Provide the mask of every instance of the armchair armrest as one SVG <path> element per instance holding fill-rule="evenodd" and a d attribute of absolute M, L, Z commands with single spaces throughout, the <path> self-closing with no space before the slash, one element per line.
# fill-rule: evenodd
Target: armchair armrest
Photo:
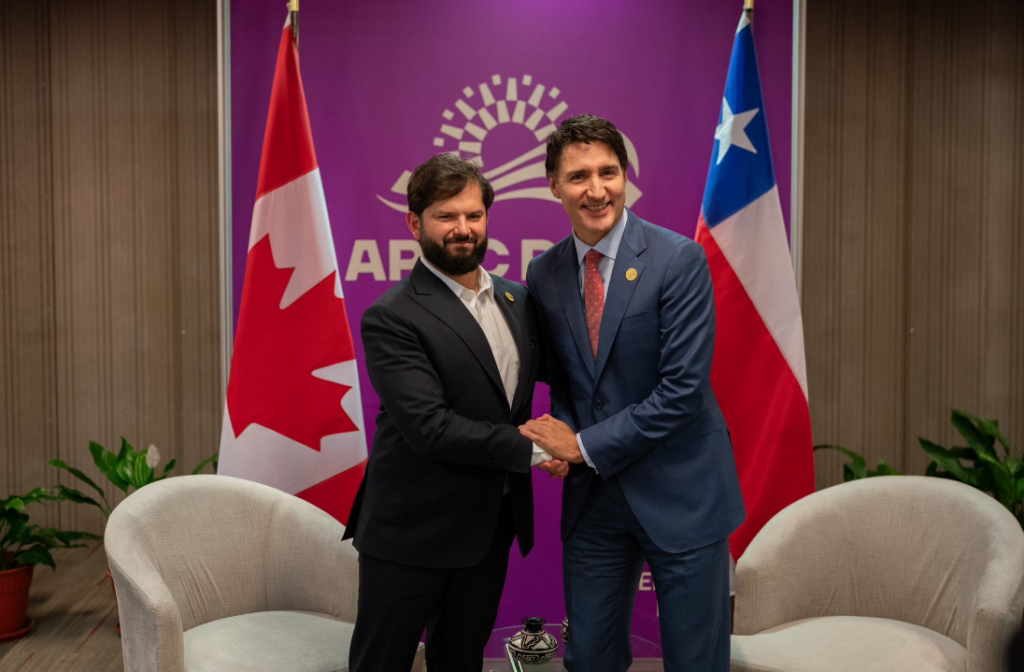
<path fill-rule="evenodd" d="M 792 507 L 765 525 L 737 563 L 737 581 L 733 633 L 739 635 L 751 635 L 781 624 L 802 619 L 838 613 L 841 609 L 843 591 L 837 582 L 848 576 L 842 554 L 831 548 L 821 522 L 805 507 Z"/>
<path fill-rule="evenodd" d="M 325 613 L 348 622 L 355 622 L 358 593 L 358 555 L 350 541 L 341 541 L 345 527 L 327 513 L 301 500 L 283 500 L 275 509 L 271 525 L 271 544 L 267 551 L 267 582 L 268 608 L 272 610 L 295 610 Z"/>
<path fill-rule="evenodd" d="M 129 573 L 112 557 L 108 546 L 108 561 L 115 586 L 121 627 L 123 656 L 125 672 L 185 672 L 182 622 L 178 609 L 169 589 L 152 566 L 134 553 L 129 559 L 133 564 Z"/>

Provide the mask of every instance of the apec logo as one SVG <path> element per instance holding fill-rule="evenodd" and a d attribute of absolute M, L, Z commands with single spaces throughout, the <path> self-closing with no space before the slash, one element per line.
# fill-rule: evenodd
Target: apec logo
<path fill-rule="evenodd" d="M 431 141 L 435 152 L 449 152 L 478 166 L 495 191 L 495 202 L 529 199 L 559 203 L 551 193 L 544 167 L 546 140 L 569 109 L 558 88 L 535 82 L 530 74 L 505 78 L 495 73 L 490 80 L 474 87 L 466 86 L 452 106 L 443 110 L 437 134 Z M 419 255 L 419 246 L 415 240 L 404 238 L 388 240 L 387 274 L 377 239 L 355 240 L 345 277 L 346 282 L 356 281 L 365 273 L 380 281 L 396 281 L 413 266 Z M 380 203 L 404 215 L 407 211 L 406 191 L 411 171 L 403 169 L 386 196 L 376 194 Z M 627 182 L 625 204 L 629 208 L 643 196 L 635 180 L 639 177 L 639 161 L 635 146 L 623 132 L 631 176 Z M 524 238 L 518 242 L 520 257 L 520 280 L 525 279 L 526 267 L 531 259 L 552 245 L 554 241 Z M 508 245 L 490 236 L 489 247 L 499 258 L 510 256 Z M 489 272 L 503 277 L 509 271 L 510 264 L 501 262 Z"/>

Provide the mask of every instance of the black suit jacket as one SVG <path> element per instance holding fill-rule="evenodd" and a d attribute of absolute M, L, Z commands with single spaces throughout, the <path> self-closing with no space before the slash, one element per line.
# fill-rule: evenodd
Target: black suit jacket
<path fill-rule="evenodd" d="M 530 418 L 534 385 L 540 356 L 535 323 L 525 287 L 492 275 L 495 296 L 519 350 L 520 374 L 511 410 L 490 346 L 479 325 L 458 297 L 419 261 L 408 276 L 389 290 L 363 314 L 362 335 L 368 372 L 381 402 L 376 431 L 364 479 L 356 496 L 345 537 L 352 537 L 360 553 L 381 559 L 418 567 L 451 568 L 475 565 L 483 559 L 496 531 L 505 482 L 508 473 L 518 542 L 524 557 L 533 546 L 533 514 L 531 466 L 532 442 L 520 434 L 517 426 Z"/>

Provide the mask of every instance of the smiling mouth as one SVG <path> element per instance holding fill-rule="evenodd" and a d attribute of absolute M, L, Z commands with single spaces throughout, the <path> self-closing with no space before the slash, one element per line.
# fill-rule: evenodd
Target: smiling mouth
<path fill-rule="evenodd" d="M 610 202 L 606 202 L 599 205 L 584 205 L 583 209 L 593 214 L 596 214 L 602 212 L 610 206 Z"/>

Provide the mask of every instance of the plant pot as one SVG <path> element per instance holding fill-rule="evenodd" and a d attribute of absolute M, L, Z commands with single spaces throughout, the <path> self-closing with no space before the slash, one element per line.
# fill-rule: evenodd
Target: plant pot
<path fill-rule="evenodd" d="M 34 565 L 25 565 L 10 570 L 0 571 L 0 639 L 4 639 L 6 635 L 12 635 L 17 632 L 23 630 L 27 631 L 28 622 L 27 615 L 28 597 L 34 569 Z"/>

